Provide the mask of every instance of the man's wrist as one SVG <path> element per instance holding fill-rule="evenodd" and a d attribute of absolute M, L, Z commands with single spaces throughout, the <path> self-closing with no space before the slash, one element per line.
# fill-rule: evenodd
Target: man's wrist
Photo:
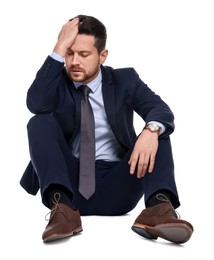
<path fill-rule="evenodd" d="M 50 57 L 51 57 L 56 60 L 62 63 L 64 62 L 64 58 L 60 55 L 57 53 L 53 51 L 52 52 L 50 55 Z"/>
<path fill-rule="evenodd" d="M 149 122 L 151 123 L 148 123 L 144 126 L 143 130 L 147 130 L 151 132 L 151 133 L 155 133 L 159 135 L 158 136 L 160 135 L 161 131 L 161 127 L 157 124 L 153 122 Z"/>
<path fill-rule="evenodd" d="M 150 121 L 145 124 L 149 124 L 153 123 L 159 126 L 160 127 L 160 131 L 159 135 L 163 134 L 166 130 L 166 127 L 161 123 L 157 121 Z"/>

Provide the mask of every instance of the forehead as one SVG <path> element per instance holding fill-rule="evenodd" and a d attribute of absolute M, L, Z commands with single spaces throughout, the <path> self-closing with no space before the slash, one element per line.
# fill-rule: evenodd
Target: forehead
<path fill-rule="evenodd" d="M 70 49 L 74 51 L 78 51 L 91 50 L 96 49 L 95 46 L 95 37 L 90 35 L 80 34 L 78 34 L 76 38 L 74 43 L 73 44 L 70 48 Z"/>

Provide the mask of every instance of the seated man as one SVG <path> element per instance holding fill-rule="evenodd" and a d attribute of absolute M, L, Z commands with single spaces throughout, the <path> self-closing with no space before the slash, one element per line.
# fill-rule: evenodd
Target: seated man
<path fill-rule="evenodd" d="M 35 115 L 30 119 L 27 127 L 31 160 L 22 177 L 20 183 L 27 192 L 35 195 L 40 188 L 42 203 L 51 210 L 49 222 L 42 236 L 44 242 L 50 241 L 67 237 L 82 231 L 81 215 L 121 215 L 133 210 L 144 195 L 145 207 L 133 223 L 132 230 L 140 235 L 149 239 L 155 239 L 159 237 L 175 243 L 186 243 L 190 238 L 194 229 L 190 223 L 177 217 L 174 209 L 180 206 L 179 198 L 174 176 L 174 166 L 170 140 L 170 135 L 174 130 L 174 116 L 168 105 L 143 82 L 133 68 L 114 69 L 103 65 L 107 57 L 106 41 L 107 35 L 105 26 L 98 20 L 92 16 L 79 15 L 66 23 L 62 28 L 52 53 L 48 56 L 38 72 L 27 94 L 27 107 Z M 146 123 L 138 137 L 135 132 L 133 120 L 134 113 L 138 114 Z"/>

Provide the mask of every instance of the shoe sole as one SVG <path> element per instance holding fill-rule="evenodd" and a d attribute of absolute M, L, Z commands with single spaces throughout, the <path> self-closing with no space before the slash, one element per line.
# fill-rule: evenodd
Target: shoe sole
<path fill-rule="evenodd" d="M 159 237 L 169 241 L 175 243 L 179 244 L 187 242 L 190 238 L 192 234 L 192 230 L 188 225 L 181 223 L 170 223 L 166 224 L 163 224 L 157 225 L 154 227 L 139 224 L 135 224 L 132 226 L 132 230 L 138 234 L 146 238 L 151 239 L 156 239 Z"/>
<path fill-rule="evenodd" d="M 82 227 L 81 226 L 75 229 L 71 232 L 64 234 L 55 234 L 57 233 L 50 235 L 52 236 L 46 237 L 48 238 L 43 239 L 43 242 L 49 242 L 65 238 L 72 236 L 83 231 Z"/>

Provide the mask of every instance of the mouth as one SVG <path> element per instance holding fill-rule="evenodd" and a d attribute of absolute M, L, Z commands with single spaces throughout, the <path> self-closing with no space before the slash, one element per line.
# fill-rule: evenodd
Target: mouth
<path fill-rule="evenodd" d="M 71 69 L 70 71 L 73 73 L 81 73 L 83 71 L 79 69 Z"/>
<path fill-rule="evenodd" d="M 70 76 L 72 79 L 77 81 L 81 79 L 82 79 L 83 75 L 84 75 L 84 71 L 78 68 L 73 68 L 69 70 Z"/>
<path fill-rule="evenodd" d="M 81 69 L 78 67 L 72 67 L 70 70 L 71 73 L 79 73 L 83 72 L 82 69 Z"/>

